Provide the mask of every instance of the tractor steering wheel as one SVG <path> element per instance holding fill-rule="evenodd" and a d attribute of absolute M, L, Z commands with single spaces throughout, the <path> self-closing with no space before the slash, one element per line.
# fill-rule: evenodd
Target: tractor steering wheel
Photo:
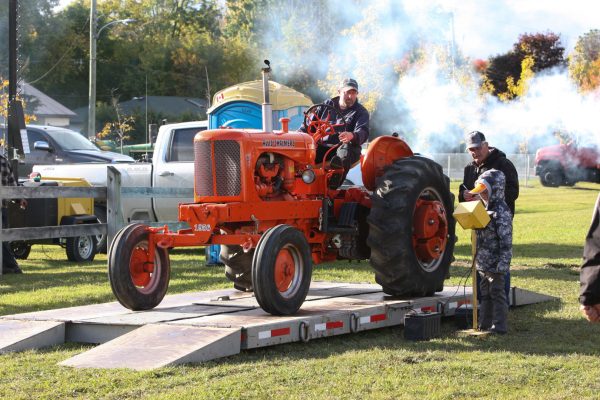
<path fill-rule="evenodd" d="M 347 129 L 346 121 L 338 110 L 331 106 L 326 104 L 317 104 L 310 107 L 304 114 L 304 125 L 306 128 L 307 133 L 311 135 L 317 145 L 322 144 L 324 138 L 330 135 L 337 134 L 335 130 L 336 127 L 343 127 L 342 131 L 346 131 Z M 336 123 L 338 114 L 341 117 L 342 123 Z M 320 115 L 324 115 L 323 119 Z"/>

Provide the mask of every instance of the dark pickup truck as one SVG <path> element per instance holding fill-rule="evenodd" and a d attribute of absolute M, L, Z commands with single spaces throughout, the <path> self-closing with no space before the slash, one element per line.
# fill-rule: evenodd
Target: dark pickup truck
<path fill-rule="evenodd" d="M 543 147 L 537 150 L 535 159 L 536 173 L 540 178 L 541 185 L 552 187 L 557 187 L 562 185 L 571 186 L 580 181 L 600 183 L 600 153 L 596 146 L 578 146 L 573 143 Z"/>
<path fill-rule="evenodd" d="M 134 159 L 128 156 L 117 153 L 106 151 L 102 151 L 81 134 L 69 129 L 51 126 L 27 125 L 27 141 L 23 143 L 25 157 L 19 164 L 19 177 L 27 177 L 32 170 L 33 165 L 67 164 L 78 163 L 111 163 L 134 162 Z"/>

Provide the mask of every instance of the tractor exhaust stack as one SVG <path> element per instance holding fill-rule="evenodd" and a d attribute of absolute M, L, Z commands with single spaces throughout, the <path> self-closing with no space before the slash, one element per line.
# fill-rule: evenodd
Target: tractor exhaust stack
<path fill-rule="evenodd" d="M 273 119 L 272 106 L 270 102 L 269 83 L 269 75 L 271 71 L 270 64 L 270 60 L 264 60 L 266 67 L 262 68 L 263 94 L 264 100 L 262 106 L 262 119 L 263 123 L 262 127 L 264 132 L 273 132 Z"/>

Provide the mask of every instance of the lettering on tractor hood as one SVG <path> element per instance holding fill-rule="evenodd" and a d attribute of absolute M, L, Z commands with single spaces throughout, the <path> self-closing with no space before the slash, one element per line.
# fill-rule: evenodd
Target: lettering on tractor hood
<path fill-rule="evenodd" d="M 295 146 L 295 142 L 294 140 L 278 139 L 264 139 L 262 143 L 263 146 L 268 147 L 293 147 Z"/>

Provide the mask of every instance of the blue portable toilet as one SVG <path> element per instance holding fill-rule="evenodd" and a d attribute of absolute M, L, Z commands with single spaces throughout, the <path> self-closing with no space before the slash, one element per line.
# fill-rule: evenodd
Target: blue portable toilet
<path fill-rule="evenodd" d="M 213 105 L 208 111 L 209 129 L 216 129 L 220 127 L 227 127 L 243 129 L 262 129 L 263 84 L 261 79 L 235 85 L 224 89 L 216 93 L 213 98 Z M 309 97 L 291 88 L 269 80 L 270 99 L 273 112 L 273 129 L 281 130 L 280 117 L 290 117 L 289 130 L 297 130 L 302 124 L 305 112 L 313 103 Z M 206 250 L 206 265 L 220 265 L 220 245 L 210 245 Z"/>
<path fill-rule="evenodd" d="M 228 87 L 216 93 L 213 98 L 213 105 L 208 111 L 209 129 L 224 127 L 258 129 L 262 129 L 262 121 L 263 85 L 261 80 L 255 80 Z M 281 130 L 280 118 L 285 117 L 290 118 L 289 130 L 296 130 L 302 125 L 304 113 L 313 103 L 309 97 L 291 88 L 273 81 L 269 81 L 269 91 L 273 114 L 273 129 Z"/>

